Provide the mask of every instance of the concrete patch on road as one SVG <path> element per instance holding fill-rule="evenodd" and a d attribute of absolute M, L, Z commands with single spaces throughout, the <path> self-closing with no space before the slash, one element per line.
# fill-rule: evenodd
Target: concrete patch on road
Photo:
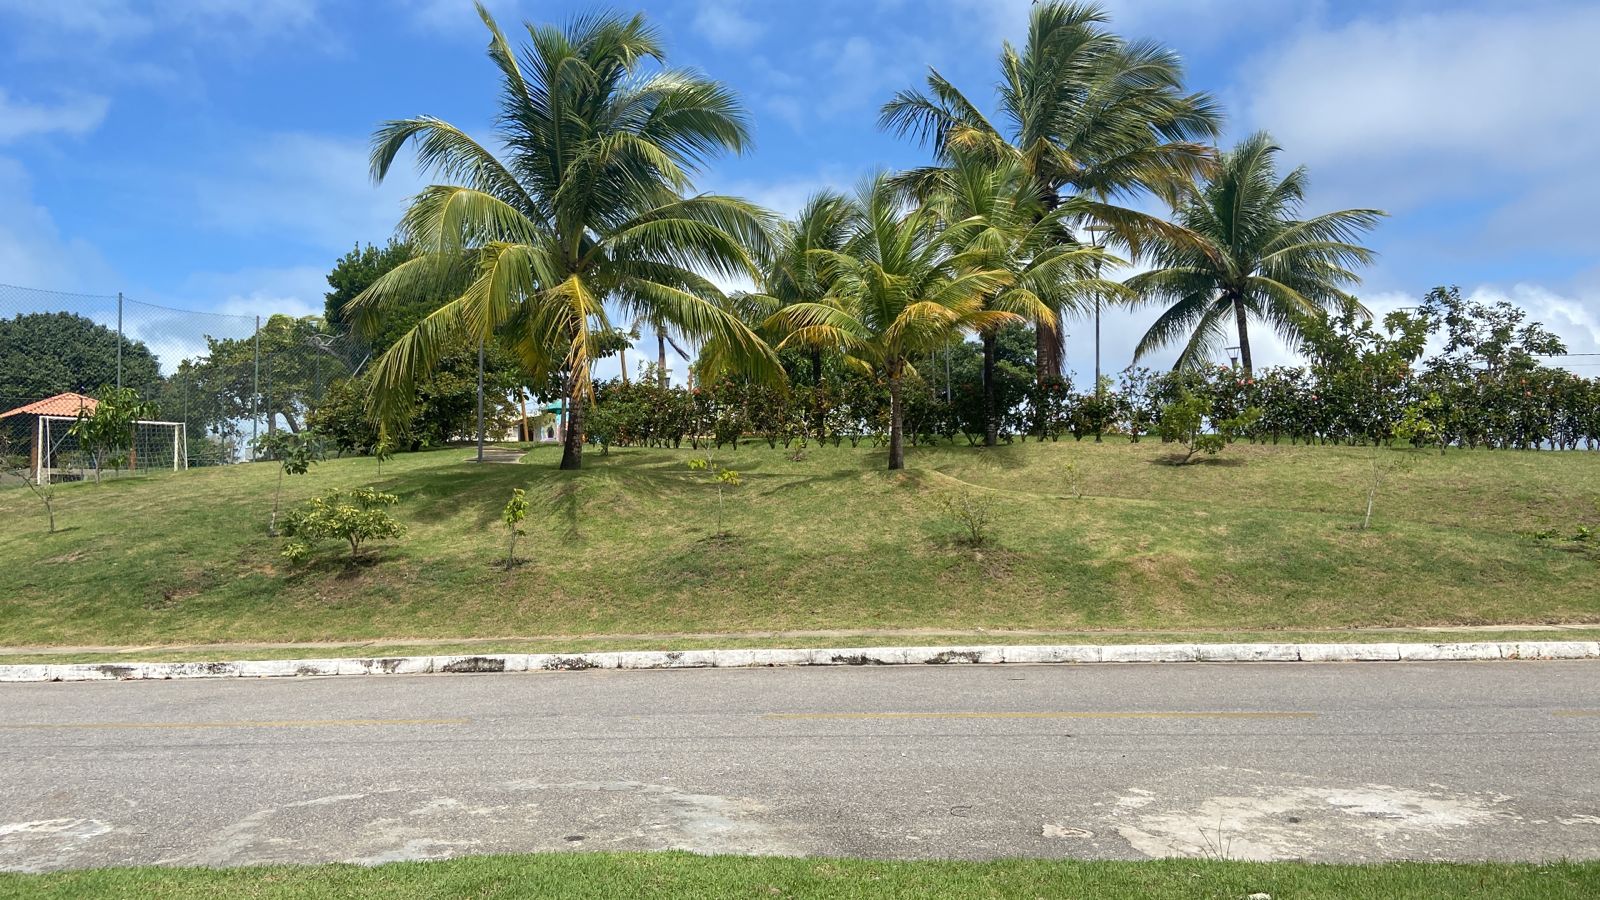
<path fill-rule="evenodd" d="M 1187 857 L 1257 861 L 1294 860 L 1325 854 L 1330 846 L 1350 855 L 1373 859 L 1415 859 L 1436 856 L 1462 832 L 1490 828 L 1517 820 L 1515 816 L 1496 808 L 1507 798 L 1415 790 L 1380 784 L 1367 784 L 1350 787 L 1265 787 L 1253 794 L 1216 796 L 1193 802 L 1154 804 L 1146 791 L 1118 801 L 1118 808 L 1130 811 L 1131 821 L 1115 829 L 1132 848 L 1150 858 Z"/>
<path fill-rule="evenodd" d="M 19 822 L 0 822 L 0 871 L 26 873 L 45 872 L 72 866 L 78 856 L 91 848 L 95 840 L 111 833 L 114 826 L 99 819 L 87 818 L 60 818 L 55 819 Z"/>

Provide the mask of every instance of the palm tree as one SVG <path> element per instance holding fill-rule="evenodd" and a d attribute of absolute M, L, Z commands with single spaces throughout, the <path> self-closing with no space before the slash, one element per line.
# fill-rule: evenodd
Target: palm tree
<path fill-rule="evenodd" d="M 1163 230 L 1160 222 L 1097 198 L 1124 199 L 1146 190 L 1173 201 L 1211 164 L 1213 154 L 1206 143 L 1218 133 L 1219 113 L 1210 95 L 1183 91 L 1181 62 L 1174 52 L 1153 43 L 1128 41 L 1106 30 L 1109 17 L 1099 5 L 1051 1 L 1033 5 L 1027 42 L 1020 50 L 1007 43 L 1001 51 L 998 96 L 1003 122 L 997 125 L 937 70 L 929 70 L 926 92 L 903 90 L 882 108 L 881 125 L 931 144 L 943 163 L 961 152 L 1014 161 L 1027 173 L 1045 213 L 1058 206 L 1064 194 L 1084 198 L 1079 224 L 1095 221 L 1114 230 L 1122 243 L 1136 250 L 1146 233 Z M 1041 381 L 1061 375 L 1064 354 L 1061 330 L 1054 324 L 1041 324 L 1037 332 L 1037 373 Z"/>
<path fill-rule="evenodd" d="M 1254 373 L 1247 323 L 1252 317 L 1270 324 L 1282 338 L 1298 343 L 1301 317 L 1319 310 L 1364 309 L 1342 287 L 1360 282 L 1352 267 L 1370 262 L 1374 253 L 1354 242 L 1386 214 L 1376 209 L 1351 209 L 1298 219 L 1306 181 L 1306 169 L 1298 168 L 1279 180 L 1274 161 L 1280 151 L 1267 133 L 1256 133 L 1222 156 L 1217 174 L 1175 213 L 1185 232 L 1154 238 L 1147 249 L 1157 267 L 1126 281 L 1141 303 L 1167 306 L 1136 347 L 1135 359 L 1178 341 L 1186 341 L 1176 367 L 1191 367 L 1213 357 L 1224 343 L 1230 318 L 1236 327 L 1242 367 L 1247 378 Z"/>
<path fill-rule="evenodd" d="M 386 303 L 463 272 L 468 285 L 396 343 L 374 366 L 375 400 L 381 414 L 396 415 L 410 396 L 412 381 L 432 368 L 453 335 L 465 332 L 481 341 L 502 339 L 538 379 L 557 374 L 572 405 L 561 468 L 581 468 L 583 402 L 589 397 L 596 335 L 610 329 L 606 306 L 719 342 L 722 364 L 739 364 L 759 376 L 774 377 L 779 370 L 772 350 L 725 308 L 711 275 L 754 277 L 756 256 L 765 253 L 771 215 L 739 199 L 704 194 L 686 197 L 692 173 L 711 155 L 745 148 L 749 133 L 741 105 L 723 86 L 687 71 L 646 65 L 664 60 L 658 34 L 639 16 L 585 15 L 562 27 L 527 25 L 529 41 L 517 54 L 481 3 L 477 9 L 491 35 L 488 54 L 500 72 L 501 88 L 496 134 L 506 149 L 502 160 L 450 123 L 425 116 L 386 123 L 373 137 L 372 172 L 381 181 L 404 145 L 415 142 L 419 165 L 443 179 L 415 196 L 398 230 L 419 248 L 419 257 L 392 270 L 351 303 L 359 320 L 380 317 Z"/>
<path fill-rule="evenodd" d="M 1077 310 L 1094 294 L 1118 296 L 1124 289 L 1118 284 L 1098 279 L 1099 264 L 1122 262 L 1100 248 L 1082 245 L 1068 237 L 1063 221 L 1083 214 L 1081 198 L 1068 198 L 1053 210 L 1044 211 L 1028 175 L 1014 159 L 995 162 L 964 154 L 956 156 L 949 167 L 926 169 L 902 181 L 944 224 L 947 242 L 962 248 L 970 266 L 1005 271 L 1008 283 L 983 299 L 987 309 L 1009 312 L 1038 327 L 1054 327 L 1058 310 Z M 995 395 L 995 355 L 998 324 L 978 329 L 983 351 L 982 383 L 986 446 L 998 443 L 998 418 Z"/>
<path fill-rule="evenodd" d="M 911 358 L 964 331 L 1023 321 L 1016 313 L 985 309 L 983 301 L 1010 281 L 1005 271 L 977 266 L 943 240 L 936 215 L 928 208 L 908 208 L 901 192 L 888 178 L 880 175 L 864 185 L 851 210 L 849 236 L 842 250 L 815 249 L 810 253 L 832 287 L 826 300 L 794 302 L 776 311 L 766 325 L 787 334 L 780 346 L 833 346 L 852 362 L 886 378 L 890 395 L 889 470 L 904 469 L 902 385 L 905 376 L 913 373 Z"/>
<path fill-rule="evenodd" d="M 766 319 L 780 309 L 799 303 L 828 302 L 830 285 L 817 251 L 836 252 L 843 250 L 849 238 L 853 215 L 853 207 L 850 199 L 836 192 L 822 191 L 811 196 L 794 220 L 781 224 L 774 242 L 774 254 L 763 266 L 762 294 L 748 298 L 748 304 Z M 809 356 L 811 384 L 821 385 L 824 343 L 811 343 L 805 347 Z M 788 334 L 779 333 L 769 336 L 769 340 L 783 340 Z"/>

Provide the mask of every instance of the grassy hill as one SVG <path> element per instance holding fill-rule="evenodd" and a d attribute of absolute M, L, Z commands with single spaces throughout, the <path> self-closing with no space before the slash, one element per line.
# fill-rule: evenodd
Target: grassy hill
<path fill-rule="evenodd" d="M 910 450 L 908 471 L 887 473 L 882 450 L 814 447 L 801 462 L 761 445 L 719 454 L 745 481 L 727 494 L 727 538 L 715 537 L 716 492 L 685 465 L 692 451 L 626 450 L 588 454 L 584 473 L 558 472 L 556 448 L 536 449 L 520 464 L 477 466 L 463 449 L 400 456 L 381 466 L 372 459 L 333 460 L 285 482 L 286 503 L 335 486 L 373 485 L 398 495 L 408 537 L 379 547 L 369 563 L 348 567 L 333 554 L 302 569 L 289 565 L 265 530 L 277 468 L 267 463 L 59 488 L 60 534 L 46 535 L 42 507 L 21 487 L 0 488 L 0 645 L 75 645 L 716 632 L 776 629 L 974 629 L 1250 631 L 1339 627 L 1600 621 L 1600 555 L 1530 539 L 1529 531 L 1600 524 L 1600 453 L 1379 451 L 1384 467 L 1397 467 L 1378 496 L 1373 529 L 1358 530 L 1373 462 L 1369 448 L 1236 445 L 1215 460 L 1178 468 L 1168 446 L 1120 441 L 1014 445 L 988 450 L 956 446 Z M 994 545 L 981 551 L 960 546 L 938 498 L 962 490 L 995 500 Z M 500 510 L 514 487 L 526 488 L 534 505 L 520 553 L 530 561 L 506 573 Z"/>

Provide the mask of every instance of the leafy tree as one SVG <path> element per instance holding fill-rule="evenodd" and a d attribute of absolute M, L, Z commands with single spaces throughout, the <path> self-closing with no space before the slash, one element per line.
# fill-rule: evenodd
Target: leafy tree
<path fill-rule="evenodd" d="M 489 55 L 501 74 L 497 135 L 510 150 L 500 160 L 460 129 L 427 115 L 388 123 L 373 137 L 372 174 L 382 180 L 402 148 L 415 141 L 421 166 L 444 178 L 419 192 L 400 223 L 400 234 L 419 254 L 382 276 L 353 302 L 355 318 L 367 328 L 396 300 L 459 276 L 469 285 L 400 338 L 375 363 L 376 406 L 388 415 L 461 333 L 485 343 L 502 333 L 536 382 L 558 373 L 572 404 L 561 468 L 580 468 L 595 330 L 609 329 L 606 302 L 631 317 L 642 313 L 685 334 L 715 342 L 717 365 L 743 364 L 771 376 L 778 372 L 772 351 L 721 304 L 722 294 L 705 274 L 756 276 L 753 252 L 765 252 L 768 214 L 739 199 L 710 195 L 683 196 L 699 163 L 718 152 L 742 150 L 749 140 L 744 112 L 725 87 L 686 70 L 646 68 L 665 57 L 658 33 L 640 16 L 594 15 L 579 17 L 563 28 L 529 25 L 529 42 L 519 56 L 481 3 L 477 8 L 490 34 Z"/>
<path fill-rule="evenodd" d="M 769 326 L 788 334 L 780 346 L 796 343 L 831 345 L 887 381 L 889 388 L 889 470 L 904 468 L 904 381 L 914 370 L 911 360 L 966 330 L 987 328 L 1023 321 L 1017 313 L 985 308 L 984 299 L 1009 284 L 1008 272 L 975 266 L 970 259 L 954 253 L 938 232 L 936 216 L 927 208 L 907 209 L 894 185 L 882 175 L 864 185 L 852 209 L 851 235 L 842 251 L 814 251 L 832 284 L 832 302 L 803 302 L 791 304 L 774 313 Z"/>
<path fill-rule="evenodd" d="M 108 464 L 118 468 L 130 462 L 129 454 L 132 449 L 136 422 L 153 417 L 153 405 L 141 399 L 137 391 L 132 388 L 108 388 L 97 393 L 97 402 L 93 409 L 83 408 L 78 411 L 77 418 L 68 431 L 92 460 L 96 483 L 100 482 L 102 468 Z"/>
<path fill-rule="evenodd" d="M 411 245 L 392 239 L 384 247 L 357 245 L 337 261 L 326 277 L 330 290 L 325 293 L 324 319 L 331 329 L 351 331 L 349 306 L 351 302 L 381 277 L 416 255 Z M 396 298 L 370 332 L 358 336 L 368 352 L 384 350 L 449 298 L 441 291 L 421 291 L 408 298 Z"/>
<path fill-rule="evenodd" d="M 1052 1 L 1033 4 L 1026 44 L 1019 49 L 1007 43 L 1000 54 L 1000 120 L 994 122 L 937 70 L 930 70 L 924 91 L 902 91 L 883 107 L 880 123 L 933 145 L 942 161 L 960 153 L 1016 162 L 1030 181 L 1046 213 L 1068 196 L 1080 198 L 1079 221 L 1109 227 L 1121 242 L 1136 250 L 1147 235 L 1168 229 L 1152 218 L 1105 201 L 1151 191 L 1171 202 L 1188 189 L 1193 177 L 1208 170 L 1213 154 L 1204 142 L 1217 136 L 1220 117 L 1214 100 L 1208 94 L 1184 92 L 1179 55 L 1153 43 L 1128 41 L 1107 30 L 1108 14 L 1098 5 Z M 1046 325 L 1037 329 L 1037 378 L 1043 383 L 1062 374 L 1063 340 L 1059 327 Z"/>
<path fill-rule="evenodd" d="M 301 562 L 310 556 L 315 542 L 326 540 L 342 540 L 349 546 L 351 562 L 358 559 L 364 544 L 373 540 L 398 538 L 404 535 L 405 527 L 393 518 L 386 509 L 398 503 L 398 497 L 367 487 L 347 491 L 336 489 L 310 500 L 284 517 L 283 534 L 291 538 L 284 548 L 283 555 L 292 562 Z"/>
<path fill-rule="evenodd" d="M 1274 162 L 1280 149 L 1265 132 L 1254 134 L 1222 157 L 1218 171 L 1196 195 L 1177 208 L 1183 232 L 1153 235 L 1148 248 L 1156 268 L 1127 280 L 1142 304 L 1163 304 L 1166 308 L 1136 346 L 1135 361 L 1168 344 L 1185 341 L 1178 367 L 1202 365 L 1222 350 L 1230 320 L 1237 330 L 1243 374 L 1251 378 L 1254 370 L 1247 324 L 1252 317 L 1267 323 L 1290 342 L 1301 338 L 1303 320 L 1322 311 L 1360 305 L 1343 287 L 1360 281 L 1352 267 L 1372 261 L 1373 253 L 1354 242 L 1386 214 L 1375 209 L 1350 209 L 1299 219 L 1307 175 L 1302 166 L 1279 180 Z"/>
<path fill-rule="evenodd" d="M 67 312 L 19 314 L 9 319 L 0 318 L 0 402 L 7 408 L 66 392 L 89 394 L 104 386 L 117 384 L 117 355 L 119 339 L 116 331 L 83 316 Z M 151 400 L 162 383 L 157 360 L 144 343 L 122 337 L 122 385 Z"/>

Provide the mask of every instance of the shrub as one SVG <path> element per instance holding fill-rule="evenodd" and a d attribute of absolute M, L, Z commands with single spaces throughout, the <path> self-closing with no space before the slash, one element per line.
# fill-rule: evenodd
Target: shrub
<path fill-rule="evenodd" d="M 940 506 L 946 517 L 954 523 L 959 530 L 958 543 L 973 548 L 985 547 L 992 542 L 992 527 L 995 516 L 996 504 L 992 497 L 964 489 L 943 494 L 940 498 Z"/>
<path fill-rule="evenodd" d="M 1233 417 L 1212 420 L 1212 430 L 1206 430 L 1207 420 L 1213 417 L 1214 402 L 1210 397 L 1185 390 L 1162 410 L 1159 432 L 1163 440 L 1177 443 L 1187 451 L 1181 462 L 1188 465 L 1199 452 L 1214 456 L 1238 436 L 1248 430 L 1261 416 L 1260 409 L 1250 407 Z"/>
<path fill-rule="evenodd" d="M 283 555 L 292 562 L 301 562 L 310 556 L 317 542 L 327 540 L 342 540 L 348 544 L 352 562 L 359 557 L 364 544 L 371 540 L 399 538 L 406 529 L 388 513 L 387 508 L 398 504 L 398 497 L 367 487 L 347 491 L 336 489 L 310 500 L 283 517 L 283 534 L 291 539 L 284 548 Z"/>

